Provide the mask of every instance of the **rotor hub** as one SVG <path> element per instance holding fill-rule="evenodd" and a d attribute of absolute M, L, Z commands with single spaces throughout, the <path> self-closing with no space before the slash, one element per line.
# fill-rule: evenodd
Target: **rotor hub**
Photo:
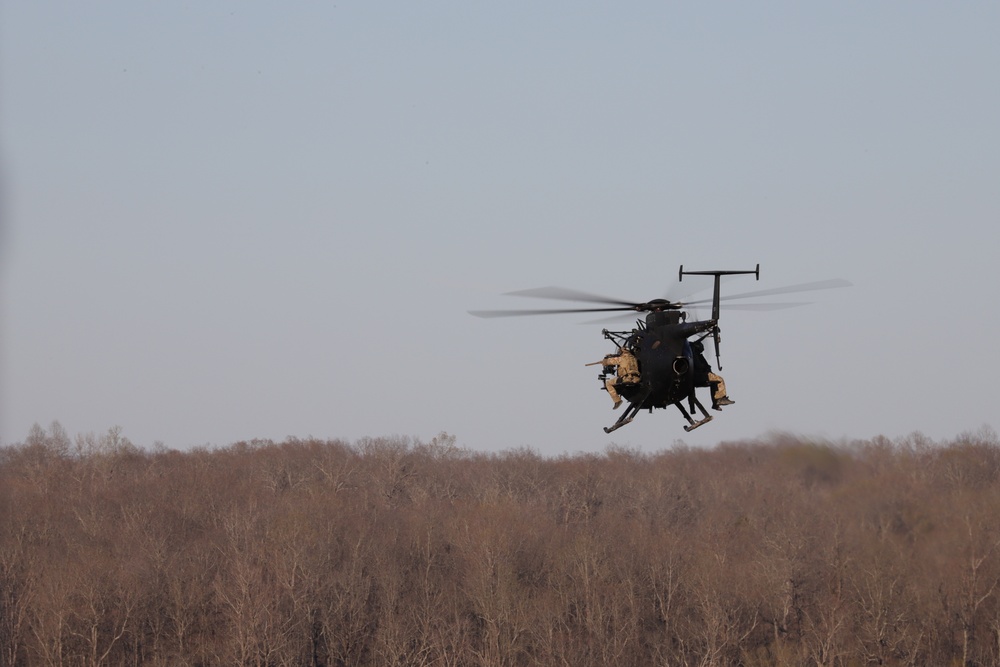
<path fill-rule="evenodd" d="M 664 299 L 655 299 L 650 301 L 636 305 L 635 310 L 642 312 L 660 312 L 672 310 L 677 310 L 681 308 L 681 304 L 674 303 Z"/>

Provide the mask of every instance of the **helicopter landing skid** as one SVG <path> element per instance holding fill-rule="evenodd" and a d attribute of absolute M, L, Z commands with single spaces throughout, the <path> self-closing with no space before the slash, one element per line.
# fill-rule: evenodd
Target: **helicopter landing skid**
<path fill-rule="evenodd" d="M 705 424 L 713 419 L 713 416 L 709 415 L 703 419 L 696 422 L 692 420 L 692 423 L 683 427 L 686 432 L 692 431 L 702 425 Z"/>
<path fill-rule="evenodd" d="M 632 417 L 624 420 L 620 419 L 613 425 L 610 427 L 604 427 L 603 429 L 606 434 L 614 431 L 621 427 L 626 425 L 632 421 Z"/>
<path fill-rule="evenodd" d="M 648 391 L 645 397 L 643 396 L 642 400 L 631 402 L 619 419 L 610 427 L 604 427 L 604 433 L 610 433 L 631 422 L 640 409 L 640 407 L 648 394 Z"/>
<path fill-rule="evenodd" d="M 683 427 L 686 432 L 692 431 L 700 426 L 712 421 L 713 417 L 707 412 L 702 404 L 692 394 L 689 398 L 689 402 L 692 414 L 696 407 L 702 413 L 703 417 L 700 421 L 695 421 L 689 413 L 679 401 L 674 404 L 680 410 L 684 417 L 689 423 Z"/>

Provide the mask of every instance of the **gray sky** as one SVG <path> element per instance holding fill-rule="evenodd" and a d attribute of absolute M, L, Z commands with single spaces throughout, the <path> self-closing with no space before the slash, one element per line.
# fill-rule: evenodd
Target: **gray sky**
<path fill-rule="evenodd" d="M 602 450 L 610 443 L 651 451 L 680 441 L 699 446 L 784 431 L 832 439 L 923 434 L 938 440 L 997 424 L 995 374 L 1000 290 L 992 264 L 1000 244 L 999 4 L 993 2 L 779 3 L 159 2 L 111 1 L 4 3 L 0 15 L 0 153 L 3 170 L 3 228 L 0 232 L 0 444 L 22 441 L 32 424 L 58 420 L 71 433 L 102 432 L 116 424 L 137 445 L 182 448 L 254 438 L 454 435 L 466 448 L 495 451 L 526 446 L 547 455 Z M 854 287 L 807 294 L 813 305 L 772 312 L 723 314 L 723 372 L 736 403 L 709 425 L 686 435 L 679 412 L 659 410 L 608 436 L 601 430 L 618 416 L 588 363 L 612 350 L 586 315 L 479 320 L 467 310 L 549 306 L 501 293 L 552 284 L 636 301 L 665 296 L 681 264 L 690 269 L 748 269 L 760 262 L 762 279 L 738 278 L 723 286 L 730 293 L 831 278 L 849 279 Z"/>

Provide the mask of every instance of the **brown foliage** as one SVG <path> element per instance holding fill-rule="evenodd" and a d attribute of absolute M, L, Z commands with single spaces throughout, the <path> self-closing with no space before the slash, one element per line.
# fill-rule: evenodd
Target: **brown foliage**
<path fill-rule="evenodd" d="M 33 429 L 25 443 L 0 450 L 0 665 L 455 665 L 990 665 L 1000 661 L 1000 447 L 992 430 L 963 435 L 951 442 L 931 443 L 917 435 L 894 442 L 884 439 L 835 445 L 778 434 L 760 442 L 728 443 L 707 451 L 680 447 L 650 455 L 613 447 L 605 453 L 546 458 L 524 449 L 489 455 L 461 449 L 445 433 L 428 444 L 403 438 L 370 438 L 357 442 L 306 440 L 240 442 L 226 448 L 144 452 L 112 429 L 106 436 L 77 438 L 75 449 L 60 426 Z"/>

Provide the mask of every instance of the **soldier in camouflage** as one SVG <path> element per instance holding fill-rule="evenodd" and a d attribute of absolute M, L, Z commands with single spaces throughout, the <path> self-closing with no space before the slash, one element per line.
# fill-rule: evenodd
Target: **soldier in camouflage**
<path fill-rule="evenodd" d="M 711 367 L 704 355 L 704 344 L 700 341 L 695 341 L 690 344 L 694 353 L 695 387 L 709 387 L 711 391 L 713 409 L 721 412 L 722 406 L 731 405 L 736 403 L 728 397 L 724 378 L 712 371 Z"/>
<path fill-rule="evenodd" d="M 638 384 L 640 378 L 637 358 L 632 352 L 624 348 L 620 348 L 618 353 L 606 355 L 601 362 L 606 372 L 615 371 L 615 375 L 607 377 L 605 381 L 605 386 L 614 403 L 614 409 L 620 408 L 622 400 L 617 390 L 618 386 Z"/>

